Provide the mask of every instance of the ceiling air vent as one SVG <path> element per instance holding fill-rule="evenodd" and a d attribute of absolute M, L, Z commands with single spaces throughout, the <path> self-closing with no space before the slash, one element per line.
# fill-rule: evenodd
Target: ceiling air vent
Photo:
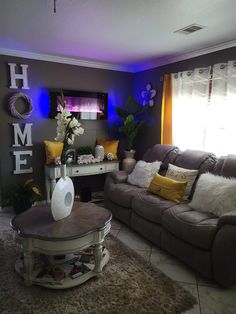
<path fill-rule="evenodd" d="M 175 31 L 174 33 L 179 33 L 187 35 L 200 30 L 206 27 L 204 27 L 204 26 L 196 24 L 193 24 L 189 25 L 181 29 Z"/>

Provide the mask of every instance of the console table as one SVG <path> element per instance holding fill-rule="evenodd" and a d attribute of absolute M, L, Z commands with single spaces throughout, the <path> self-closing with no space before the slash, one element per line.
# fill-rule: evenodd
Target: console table
<path fill-rule="evenodd" d="M 80 165 L 76 164 L 71 164 L 67 165 L 66 169 L 67 173 L 66 171 L 67 176 L 72 177 L 85 176 L 102 174 L 106 173 L 111 172 L 114 170 L 119 170 L 119 161 L 104 161 L 99 163 L 91 164 L 84 164 Z M 55 187 L 56 183 L 56 179 L 60 178 L 61 176 L 61 171 L 60 166 L 54 165 L 45 165 L 45 179 L 46 193 L 47 203 L 49 203 L 52 192 Z"/>
<path fill-rule="evenodd" d="M 107 263 L 109 259 L 109 252 L 103 245 L 104 238 L 110 232 L 112 214 L 106 209 L 90 203 L 75 202 L 71 214 L 67 217 L 59 221 L 54 221 L 51 212 L 50 205 L 42 205 L 36 206 L 14 217 L 11 223 L 12 227 L 15 232 L 15 239 L 20 244 L 23 254 L 16 262 L 15 269 L 25 280 L 26 285 L 34 284 L 55 289 L 61 289 L 73 287 L 83 283 L 94 276 L 100 276 L 103 268 Z M 87 262 L 81 263 L 83 267 L 87 267 L 85 272 L 80 272 L 75 277 L 71 272 L 73 267 L 67 260 L 63 263 L 56 263 L 55 257 L 63 255 L 68 256 L 73 260 L 79 258 L 80 255 L 74 254 L 89 248 L 93 251 L 94 263 Z M 60 279 L 41 275 L 48 266 L 39 264 L 35 258 L 38 254 L 43 254 L 44 258 L 49 258 L 49 265 L 51 269 L 60 269 L 63 273 L 63 277 Z"/>

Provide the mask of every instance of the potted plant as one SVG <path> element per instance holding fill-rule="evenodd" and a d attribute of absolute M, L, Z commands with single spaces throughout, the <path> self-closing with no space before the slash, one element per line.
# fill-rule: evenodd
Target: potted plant
<path fill-rule="evenodd" d="M 122 125 L 118 127 L 118 131 L 123 133 L 125 135 L 127 143 L 127 148 L 124 153 L 126 158 L 123 160 L 122 165 L 123 170 L 128 170 L 126 171 L 131 172 L 136 162 L 134 158 L 135 151 L 133 148 L 133 144 L 139 130 L 143 123 L 143 121 L 137 119 L 137 116 L 144 112 L 146 108 L 137 103 L 133 97 L 129 96 L 125 104 L 124 108 L 116 107 L 115 108 L 116 113 L 119 115 L 122 121 Z"/>
<path fill-rule="evenodd" d="M 116 113 L 118 114 L 122 121 L 122 125 L 118 128 L 119 132 L 121 132 L 125 135 L 127 142 L 127 150 L 132 152 L 133 148 L 133 144 L 139 130 L 143 123 L 143 121 L 137 119 L 138 115 L 139 115 L 144 112 L 144 110 L 147 108 L 142 106 L 138 103 L 135 100 L 132 96 L 129 96 L 126 101 L 124 108 L 116 107 L 115 108 Z"/>
<path fill-rule="evenodd" d="M 30 208 L 36 201 L 40 201 L 41 199 L 41 191 L 39 187 L 34 183 L 32 179 L 28 179 L 24 184 L 19 184 L 13 187 L 10 187 L 7 192 L 3 198 L 3 206 L 11 206 L 13 207 L 16 214 L 18 214 Z"/>

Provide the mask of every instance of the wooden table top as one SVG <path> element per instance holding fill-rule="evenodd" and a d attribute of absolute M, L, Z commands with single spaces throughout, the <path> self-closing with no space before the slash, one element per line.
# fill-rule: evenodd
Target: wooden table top
<path fill-rule="evenodd" d="M 52 241 L 70 240 L 79 238 L 84 236 L 87 234 L 104 229 L 105 227 L 110 221 L 112 217 L 111 213 L 107 209 L 97 206 L 96 204 L 90 203 L 75 202 L 70 215 L 62 220 L 56 221 L 52 217 L 50 205 L 42 205 L 36 206 L 14 217 L 11 223 L 13 229 L 17 231 L 20 236 L 41 239 L 46 241 L 54 240 Z"/>

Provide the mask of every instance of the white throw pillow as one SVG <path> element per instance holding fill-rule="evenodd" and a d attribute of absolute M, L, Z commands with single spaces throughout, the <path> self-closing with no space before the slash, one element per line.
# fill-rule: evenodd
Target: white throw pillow
<path fill-rule="evenodd" d="M 184 200 L 187 200 L 191 192 L 192 187 L 196 178 L 198 174 L 198 170 L 192 170 L 184 168 L 178 167 L 172 164 L 168 164 L 168 169 L 166 173 L 166 177 L 173 179 L 177 181 L 186 181 L 188 182 L 186 188 L 185 193 L 183 197 Z"/>
<path fill-rule="evenodd" d="M 215 175 L 208 173 L 206 173 L 201 175 L 196 185 L 196 188 L 192 200 L 189 204 L 193 209 L 204 212 L 210 212 L 217 216 L 221 216 L 226 213 L 232 211 L 236 211 L 236 178 L 227 178 L 220 176 Z"/>
<path fill-rule="evenodd" d="M 140 187 L 146 188 L 149 186 L 152 179 L 155 173 L 159 171 L 161 164 L 161 162 L 160 161 L 156 161 L 151 163 L 140 160 L 140 161 L 137 162 L 134 169 L 131 174 L 128 175 L 128 182 L 131 184 L 136 185 Z"/>

